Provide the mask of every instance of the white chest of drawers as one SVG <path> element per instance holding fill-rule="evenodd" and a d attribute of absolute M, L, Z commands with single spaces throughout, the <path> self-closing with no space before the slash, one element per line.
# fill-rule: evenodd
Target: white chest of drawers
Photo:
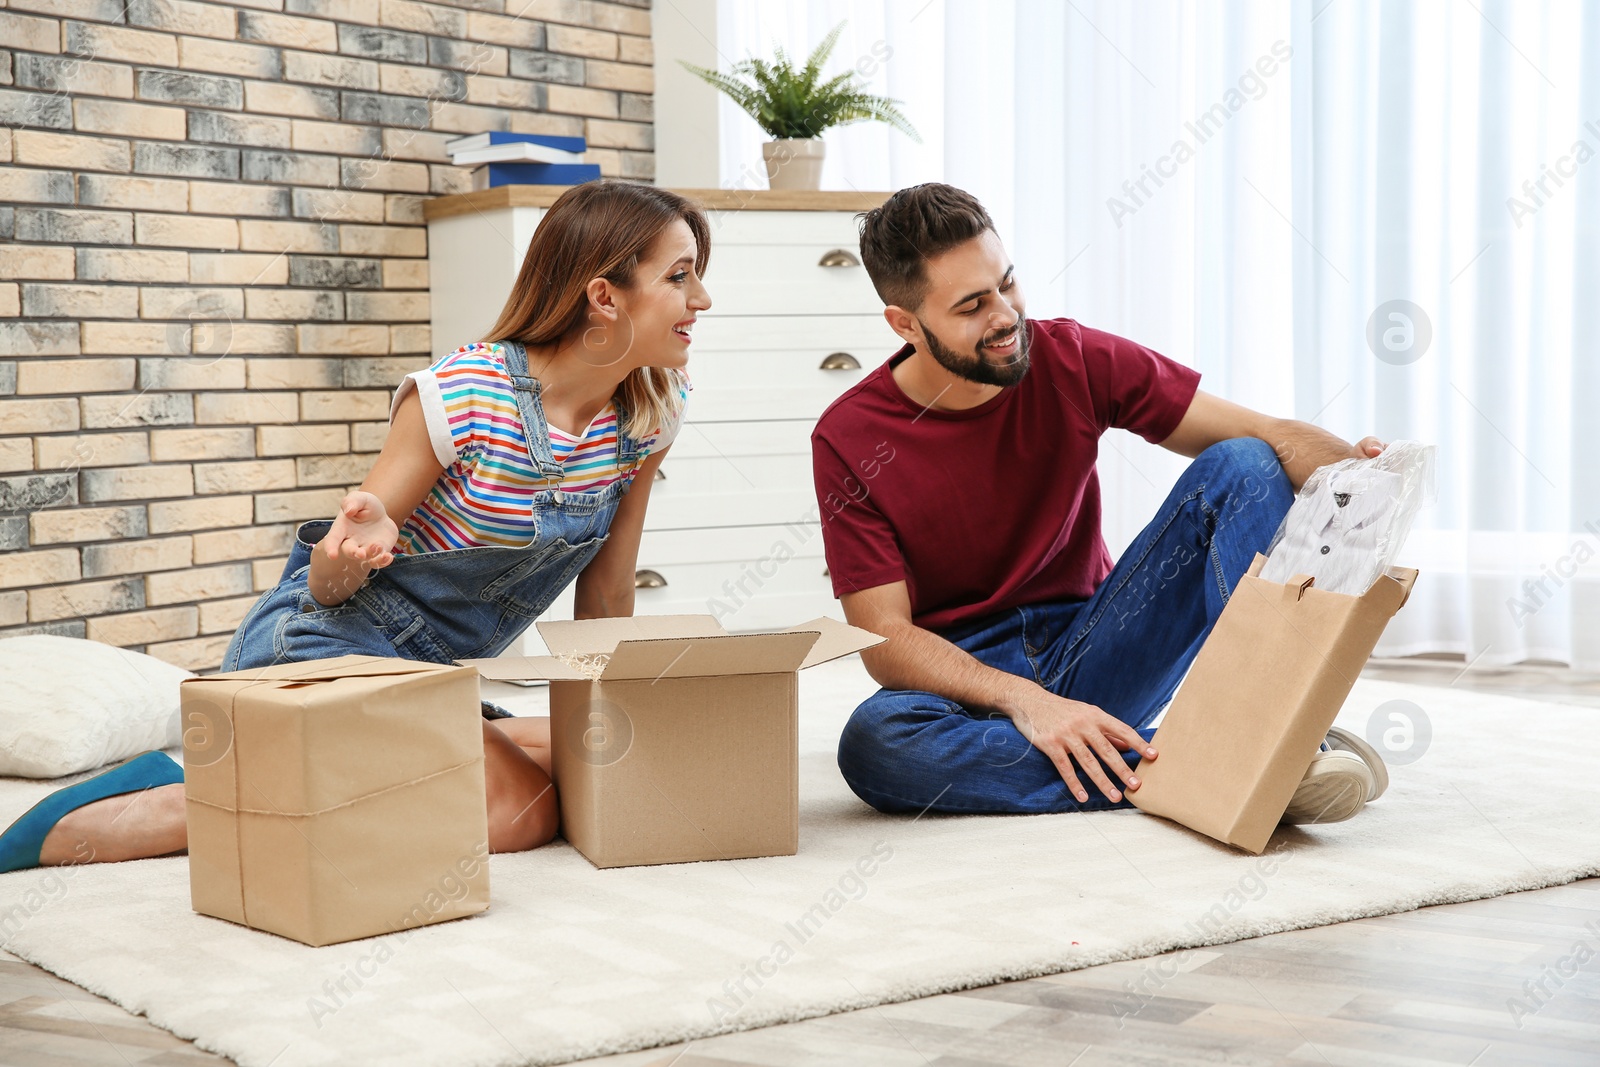
<path fill-rule="evenodd" d="M 858 257 L 856 212 L 877 206 L 888 194 L 681 190 L 706 207 L 713 239 L 706 281 L 714 306 L 699 316 L 688 367 L 693 386 L 685 422 L 654 484 L 638 561 L 637 613 L 711 613 L 732 631 L 780 626 L 838 610 L 826 572 L 811 472 L 809 435 L 825 406 L 899 347 Z M 510 291 L 535 227 L 561 188 L 512 186 L 434 200 L 427 205 L 434 358 L 485 335 Z M 570 588 L 544 617 L 571 618 Z M 523 652 L 543 650 L 536 631 L 529 629 Z"/>

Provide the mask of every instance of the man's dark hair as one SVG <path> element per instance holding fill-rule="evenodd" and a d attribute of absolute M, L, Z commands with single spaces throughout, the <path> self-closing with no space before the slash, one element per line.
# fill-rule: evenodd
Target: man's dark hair
<path fill-rule="evenodd" d="M 991 218 L 978 200 L 961 189 L 942 183 L 927 183 L 896 191 L 879 207 L 860 214 L 860 246 L 863 263 L 883 303 L 914 311 L 920 308 L 929 287 L 926 261 L 980 235 L 984 230 L 995 230 Z"/>

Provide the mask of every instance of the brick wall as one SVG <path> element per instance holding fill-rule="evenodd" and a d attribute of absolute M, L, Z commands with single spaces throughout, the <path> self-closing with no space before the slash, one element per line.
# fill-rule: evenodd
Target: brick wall
<path fill-rule="evenodd" d="M 39 632 L 91 638 L 142 651 L 195 670 L 215 667 L 246 608 L 278 578 L 298 521 L 332 516 L 342 494 L 359 484 L 384 439 L 389 398 L 401 376 L 430 362 L 427 246 L 420 206 L 429 196 L 466 191 L 469 172 L 450 166 L 442 145 L 453 136 L 493 129 L 585 136 L 605 175 L 653 177 L 649 0 L 242 0 L 234 4 L 165 0 L 0 0 L 0 515 L 0 637 Z"/>

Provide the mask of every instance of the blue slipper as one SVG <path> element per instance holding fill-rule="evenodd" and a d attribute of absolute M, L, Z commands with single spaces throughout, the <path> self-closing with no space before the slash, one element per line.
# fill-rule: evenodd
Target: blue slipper
<path fill-rule="evenodd" d="M 151 751 L 84 781 L 59 789 L 45 797 L 14 822 L 0 837 L 0 873 L 40 866 L 40 852 L 45 838 L 58 821 L 68 813 L 94 801 L 164 785 L 180 783 L 184 781 L 183 768 L 163 752 Z"/>

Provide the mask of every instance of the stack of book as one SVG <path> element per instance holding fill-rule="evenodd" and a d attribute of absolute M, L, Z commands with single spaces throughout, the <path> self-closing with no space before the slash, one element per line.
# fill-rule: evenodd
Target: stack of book
<path fill-rule="evenodd" d="M 473 166 L 473 186 L 475 190 L 510 184 L 574 185 L 600 178 L 599 165 L 580 162 L 587 146 L 584 138 L 494 131 L 455 139 L 445 146 L 455 165 Z"/>

